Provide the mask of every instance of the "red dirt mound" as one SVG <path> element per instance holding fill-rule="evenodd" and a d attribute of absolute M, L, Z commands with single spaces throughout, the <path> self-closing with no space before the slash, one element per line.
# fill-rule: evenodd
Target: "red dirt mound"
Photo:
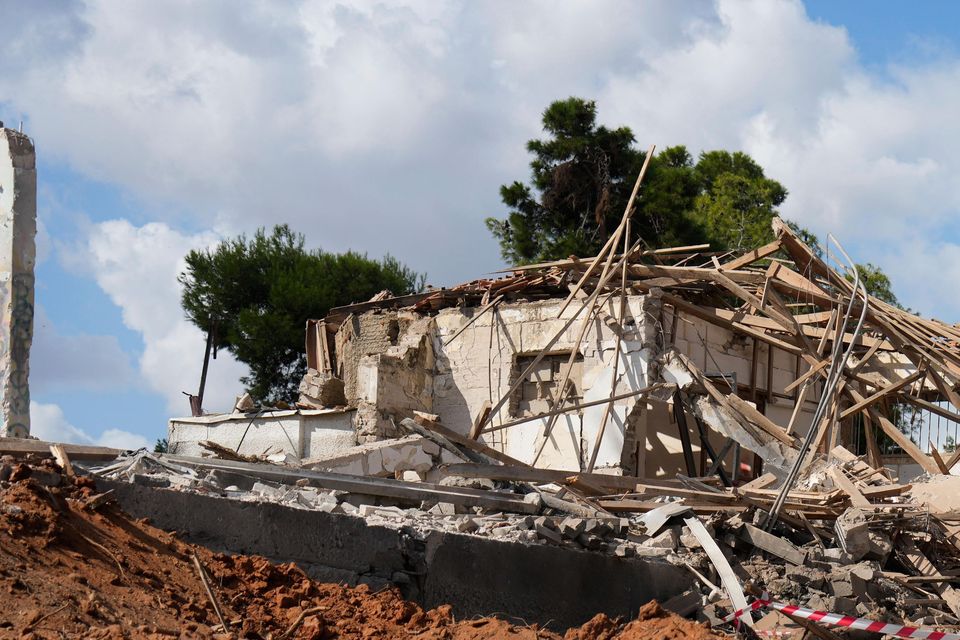
<path fill-rule="evenodd" d="M 427 611 L 401 597 L 395 589 L 376 592 L 365 586 L 354 588 L 312 581 L 294 565 L 275 565 L 260 557 L 228 556 L 182 542 L 173 535 L 126 516 L 116 505 L 106 504 L 93 509 L 85 507 L 96 494 L 94 483 L 84 477 L 69 482 L 51 460 L 32 467 L 22 463 L 9 470 L 10 482 L 0 482 L 0 638 L 168 639 L 173 638 L 243 638 L 276 640 L 282 638 L 397 638 L 478 640 L 500 638 L 558 639 L 562 636 L 534 627 L 520 627 L 495 618 L 455 621 L 448 605 Z M 625 626 L 601 614 L 562 637 L 569 640 L 692 638 L 702 640 L 725 637 L 664 611 L 654 602 L 642 609 L 641 618 Z M 203 566 L 230 631 L 223 631 L 193 559 Z"/>

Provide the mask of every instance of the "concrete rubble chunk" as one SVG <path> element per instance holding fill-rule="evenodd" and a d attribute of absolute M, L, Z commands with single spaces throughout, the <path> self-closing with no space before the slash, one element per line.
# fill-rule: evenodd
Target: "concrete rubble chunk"
<path fill-rule="evenodd" d="M 539 537 L 555 544 L 561 544 L 563 540 L 562 536 L 557 531 L 542 524 L 538 521 L 535 525 L 535 530 Z"/>
<path fill-rule="evenodd" d="M 437 515 L 444 515 L 448 516 L 452 515 L 456 515 L 457 512 L 455 504 L 444 502 L 439 502 L 427 511 L 430 513 Z"/>
<path fill-rule="evenodd" d="M 663 531 L 656 536 L 649 539 L 642 543 L 644 547 L 653 548 L 662 548 L 672 550 L 676 550 L 679 542 L 679 536 L 676 529 L 671 527 Z"/>
<path fill-rule="evenodd" d="M 302 379 L 299 388 L 299 394 L 298 405 L 318 408 L 342 406 L 347 405 L 344 382 L 329 372 L 323 372 L 310 368 Z"/>
<path fill-rule="evenodd" d="M 249 413 L 255 411 L 256 406 L 252 398 L 249 393 L 244 393 L 236 397 L 233 409 L 234 413 Z"/>
<path fill-rule="evenodd" d="M 560 522 L 558 529 L 563 536 L 570 539 L 574 539 L 584 531 L 585 527 L 585 520 L 581 518 L 568 517 Z"/>
<path fill-rule="evenodd" d="M 464 517 L 458 521 L 456 527 L 458 531 L 466 533 L 471 533 L 477 531 L 479 528 L 479 526 L 474 518 L 470 517 Z"/>

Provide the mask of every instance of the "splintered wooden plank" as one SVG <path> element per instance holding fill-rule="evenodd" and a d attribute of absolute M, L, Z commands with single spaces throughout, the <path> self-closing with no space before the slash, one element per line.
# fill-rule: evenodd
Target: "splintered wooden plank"
<path fill-rule="evenodd" d="M 424 482 L 406 482 L 389 478 L 352 475 L 287 467 L 276 465 L 162 454 L 161 459 L 197 469 L 228 471 L 259 479 L 293 485 L 300 479 L 311 486 L 360 494 L 393 498 L 414 504 L 427 500 L 529 514 L 538 513 L 542 506 L 516 494 L 463 487 L 450 487 Z"/>
<path fill-rule="evenodd" d="M 926 455 L 904 434 L 888 419 L 873 408 L 869 406 L 863 409 L 868 412 L 871 419 L 881 427 L 886 434 L 926 471 L 932 474 L 940 474 L 940 469 L 930 457 Z M 862 402 L 865 398 L 852 387 L 847 386 L 844 391 L 856 402 Z"/>
<path fill-rule="evenodd" d="M 833 478 L 837 485 L 850 499 L 851 506 L 859 508 L 869 509 L 873 506 L 852 481 L 839 468 L 833 467 L 830 471 Z"/>
<path fill-rule="evenodd" d="M 734 313 L 710 307 L 705 307 L 693 304 L 680 297 L 663 291 L 661 295 L 662 301 L 687 314 L 711 323 L 755 338 L 761 341 L 775 346 L 794 355 L 801 355 L 804 351 L 795 345 L 770 335 L 761 330 L 728 319 L 727 314 Z"/>
<path fill-rule="evenodd" d="M 747 252 L 739 257 L 725 263 L 720 266 L 720 270 L 727 271 L 740 269 L 753 263 L 759 260 L 767 257 L 780 250 L 781 246 L 781 241 L 777 239 L 761 247 Z"/>
<path fill-rule="evenodd" d="M 788 393 L 792 392 L 797 387 L 802 384 L 812 376 L 815 375 L 825 367 L 830 364 L 830 360 L 821 360 L 819 363 L 811 367 L 803 374 L 797 378 L 791 383 L 785 386 L 783 392 Z"/>
<path fill-rule="evenodd" d="M 792 447 L 796 446 L 795 441 L 792 437 L 786 434 L 785 430 L 758 411 L 753 405 L 733 394 L 729 394 L 726 399 L 735 411 L 770 435 L 788 446 Z"/>
<path fill-rule="evenodd" d="M 485 400 L 472 425 L 469 436 L 471 440 L 476 440 L 479 436 L 482 425 L 486 423 L 488 417 L 492 409 L 492 404 L 490 400 Z"/>
<path fill-rule="evenodd" d="M 852 415 L 856 414 L 868 406 L 889 395 L 894 393 L 925 376 L 925 371 L 921 369 L 907 377 L 886 386 L 882 388 L 870 396 L 858 402 L 840 414 L 839 419 L 841 421 Z"/>
<path fill-rule="evenodd" d="M 863 495 L 869 499 L 877 499 L 901 495 L 913 486 L 910 484 L 891 484 L 885 485 L 862 487 L 860 490 Z"/>
<path fill-rule="evenodd" d="M 51 444 L 49 448 L 58 464 L 63 470 L 67 477 L 72 478 L 76 475 L 66 449 L 63 444 L 56 443 L 58 444 Z"/>
<path fill-rule="evenodd" d="M 626 499 L 624 500 L 601 500 L 597 502 L 599 507 L 612 513 L 644 513 L 661 507 L 665 504 L 660 502 Z M 736 514 L 744 511 L 749 507 L 740 505 L 728 505 L 688 504 L 693 513 L 709 515 L 715 513 Z"/>
<path fill-rule="evenodd" d="M 746 483 L 739 488 L 740 491 L 764 489 L 777 482 L 777 477 L 772 473 L 768 472 Z"/>
<path fill-rule="evenodd" d="M 422 415 L 415 414 L 414 422 L 424 428 L 444 437 L 455 444 L 503 463 L 511 465 L 528 466 L 524 463 L 480 442 L 475 441 L 444 426 Z"/>
<path fill-rule="evenodd" d="M 444 474 L 469 478 L 485 478 L 493 480 L 539 483 L 564 483 L 570 478 L 576 476 L 597 486 L 603 487 L 611 493 L 636 490 L 638 483 L 642 483 L 646 486 L 670 487 L 679 489 L 685 486 L 677 480 L 662 480 L 594 473 L 585 473 L 575 470 L 564 470 L 514 466 L 471 463 L 458 463 L 442 466 Z"/>
<path fill-rule="evenodd" d="M 931 440 L 929 444 L 930 447 L 931 455 L 933 459 L 939 468 L 941 473 L 945 475 L 949 475 L 950 473 L 949 467 L 948 467 L 937 449 Z"/>
<path fill-rule="evenodd" d="M 913 542 L 901 536 L 899 544 L 902 558 L 914 569 L 923 576 L 931 577 L 942 574 L 932 563 L 916 546 Z M 954 614 L 960 616 L 960 593 L 949 585 L 945 583 L 934 583 L 931 587 L 946 601 L 947 605 Z"/>

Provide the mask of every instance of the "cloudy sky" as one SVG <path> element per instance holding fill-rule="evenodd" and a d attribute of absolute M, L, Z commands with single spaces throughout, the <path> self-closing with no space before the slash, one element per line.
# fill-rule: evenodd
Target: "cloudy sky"
<path fill-rule="evenodd" d="M 183 320 L 176 281 L 185 252 L 264 225 L 287 221 L 322 248 L 395 255 L 439 285 L 465 280 L 503 266 L 482 219 L 502 213 L 498 185 L 528 176 L 523 142 L 538 135 L 540 111 L 553 99 L 574 95 L 596 99 L 602 123 L 631 126 L 641 146 L 685 144 L 695 151 L 718 148 L 746 150 L 791 191 L 782 212 L 819 233 L 834 232 L 857 259 L 882 265 L 905 305 L 952 322 L 960 320 L 960 216 L 960 40 L 957 3 L 754 1 L 528 1 L 264 2 L 152 0 L 0 0 L 0 120 L 33 136 L 38 150 L 40 221 L 35 342 L 31 377 L 33 432 L 42 437 L 125 446 L 150 444 L 165 433 L 166 417 L 189 412 L 184 392 L 196 390 L 204 337 Z M 212 365 L 206 408 L 228 410 L 244 369 L 223 354 Z"/>

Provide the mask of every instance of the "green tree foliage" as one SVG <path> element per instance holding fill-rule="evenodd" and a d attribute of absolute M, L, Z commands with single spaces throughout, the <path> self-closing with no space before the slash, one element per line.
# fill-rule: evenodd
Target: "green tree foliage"
<path fill-rule="evenodd" d="M 773 237 L 771 222 L 787 195 L 787 190 L 777 181 L 765 177 L 763 170 L 750 156 L 741 152 L 711 151 L 702 153 L 694 169 L 700 191 L 694 203 L 693 220 L 702 226 L 707 240 L 716 249 L 748 250 L 772 241 Z"/>
<path fill-rule="evenodd" d="M 518 264 L 569 257 L 595 255 L 620 220 L 646 153 L 634 146 L 634 134 L 626 127 L 611 129 L 596 123 L 596 103 L 573 97 L 552 103 L 542 115 L 546 139 L 528 141 L 527 148 L 532 155 L 530 186 L 518 181 L 501 187 L 501 198 L 510 210 L 506 219 L 489 218 L 486 225 L 500 242 L 503 259 Z M 696 162 L 683 145 L 663 149 L 651 161 L 632 221 L 633 239 L 640 236 L 649 247 L 709 242 L 717 249 L 747 249 L 772 239 L 770 221 L 788 193 L 782 185 L 766 177 L 760 166 L 743 152 L 712 151 L 701 154 Z"/>
<path fill-rule="evenodd" d="M 221 242 L 214 250 L 192 251 L 186 256 L 187 269 L 178 277 L 182 287 L 182 305 L 188 319 L 203 331 L 212 331 L 216 348 L 225 348 L 250 368 L 250 376 L 240 379 L 254 399 L 263 403 L 290 402 L 296 398 L 299 381 L 306 369 L 304 354 L 304 327 L 307 319 L 324 317 L 332 307 L 364 301 L 386 288 L 398 296 L 423 288 L 423 276 L 415 273 L 390 256 L 377 261 L 353 252 L 337 254 L 305 249 L 303 236 L 294 232 L 286 225 L 277 225 L 269 235 L 261 228 L 251 239 L 243 236 Z"/>
<path fill-rule="evenodd" d="M 880 267 L 868 262 L 868 263 L 857 264 L 857 268 L 867 290 L 871 295 L 890 304 L 899 308 L 903 308 L 900 304 L 892 289 L 892 283 L 888 276 L 884 273 Z"/>

